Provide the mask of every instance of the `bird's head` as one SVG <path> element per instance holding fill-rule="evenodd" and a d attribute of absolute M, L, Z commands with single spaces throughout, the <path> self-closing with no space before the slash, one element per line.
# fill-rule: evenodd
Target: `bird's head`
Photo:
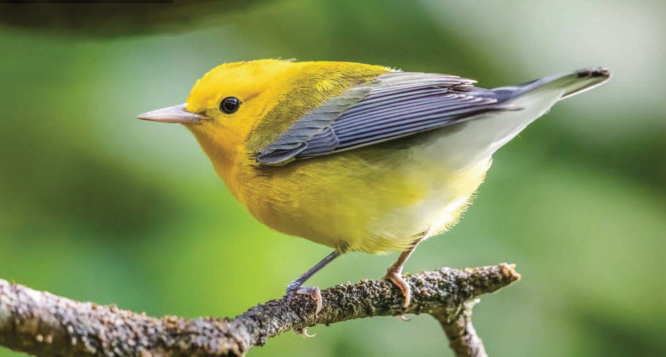
<path fill-rule="evenodd" d="M 250 137 L 261 137 L 261 133 L 252 133 L 265 115 L 273 109 L 285 95 L 297 75 L 300 63 L 278 60 L 259 60 L 247 62 L 240 62 L 223 64 L 214 68 L 197 81 L 184 104 L 152 111 L 139 115 L 138 119 L 167 123 L 179 123 L 187 127 L 195 136 L 216 167 L 232 165 L 240 152 L 246 151 L 247 142 Z"/>
<path fill-rule="evenodd" d="M 375 76 L 388 71 L 387 67 L 340 62 L 298 62 L 278 60 L 259 60 L 255 61 L 222 64 L 210 71 L 197 81 L 187 99 L 186 104 L 161 109 L 142 114 L 137 118 L 152 121 L 183 124 L 193 133 L 221 176 L 228 182 L 229 174 L 240 165 L 255 165 L 254 154 L 276 138 L 309 111 L 354 85 L 371 79 Z"/>

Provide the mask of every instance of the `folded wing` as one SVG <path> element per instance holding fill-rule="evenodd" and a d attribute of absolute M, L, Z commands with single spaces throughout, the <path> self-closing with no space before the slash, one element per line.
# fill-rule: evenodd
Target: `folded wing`
<path fill-rule="evenodd" d="M 472 86 L 475 81 L 447 75 L 403 72 L 394 72 L 378 76 L 374 81 L 355 86 L 306 114 L 274 141 L 255 153 L 258 162 L 267 165 L 280 165 L 293 160 L 336 153 L 429 131 L 459 122 L 485 112 L 506 110 L 512 107 L 503 104 L 494 92 Z"/>

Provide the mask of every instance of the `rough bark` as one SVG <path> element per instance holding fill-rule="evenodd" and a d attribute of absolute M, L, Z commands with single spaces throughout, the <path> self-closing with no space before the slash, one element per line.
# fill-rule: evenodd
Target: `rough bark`
<path fill-rule="evenodd" d="M 253 347 L 264 345 L 268 339 L 288 331 L 304 332 L 307 327 L 369 317 L 411 314 L 430 314 L 440 322 L 457 356 L 486 356 L 484 348 L 471 323 L 471 309 L 478 296 L 493 292 L 521 278 L 512 265 L 501 265 L 460 270 L 445 268 L 404 277 L 414 291 L 410 308 L 402 308 L 403 298 L 399 290 L 390 283 L 383 281 L 365 280 L 355 284 L 344 284 L 323 290 L 324 306 L 318 314 L 314 314 L 315 304 L 308 296 L 296 296 L 290 301 L 284 298 L 255 306 L 233 319 L 204 317 L 191 319 L 170 316 L 155 318 L 110 306 L 103 306 L 88 302 L 80 302 L 38 291 L 0 279 L 0 345 L 41 357 L 58 356 L 241 356 Z"/>

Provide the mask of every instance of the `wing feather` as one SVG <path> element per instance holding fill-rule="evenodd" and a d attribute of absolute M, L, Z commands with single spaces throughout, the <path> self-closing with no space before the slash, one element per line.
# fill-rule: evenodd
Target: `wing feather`
<path fill-rule="evenodd" d="M 283 164 L 292 160 L 330 154 L 399 138 L 435 129 L 458 122 L 468 117 L 488 111 L 504 109 L 492 91 L 473 87 L 474 81 L 454 76 L 437 74 L 402 72 L 393 72 L 376 77 L 373 81 L 355 86 L 306 114 L 275 140 L 255 154 L 257 161 L 262 164 L 272 165 Z"/>

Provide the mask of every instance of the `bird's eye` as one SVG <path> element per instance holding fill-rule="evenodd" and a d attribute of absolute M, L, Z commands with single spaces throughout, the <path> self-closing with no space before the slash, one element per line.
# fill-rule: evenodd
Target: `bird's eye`
<path fill-rule="evenodd" d="M 219 110 L 226 114 L 232 114 L 236 112 L 239 108 L 241 103 L 237 98 L 233 97 L 225 97 L 220 103 Z"/>

